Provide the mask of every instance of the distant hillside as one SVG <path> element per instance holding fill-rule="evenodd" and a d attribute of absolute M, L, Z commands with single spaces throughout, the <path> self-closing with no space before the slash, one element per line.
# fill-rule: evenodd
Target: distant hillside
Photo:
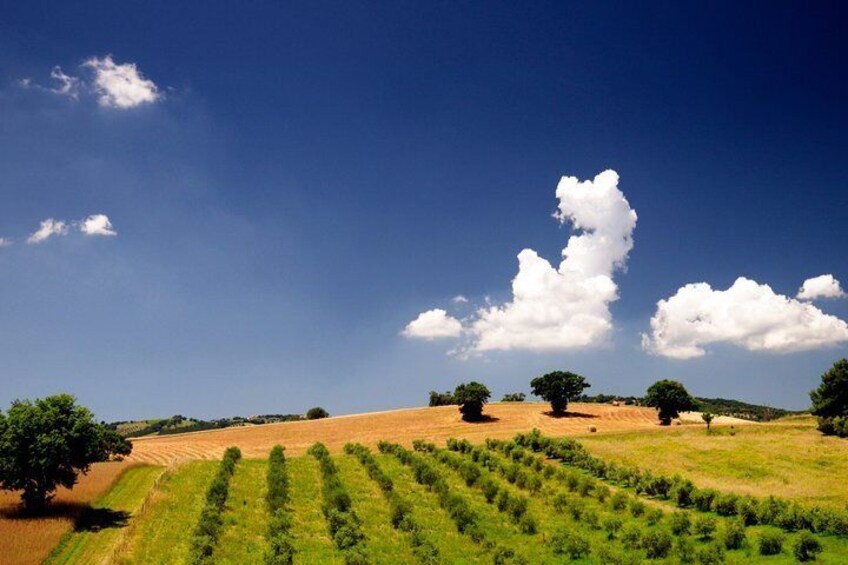
<path fill-rule="evenodd" d="M 165 435 L 242 426 L 291 421 L 297 421 L 306 419 L 305 415 L 295 414 L 269 414 L 247 417 L 236 417 L 211 420 L 203 420 L 185 417 L 181 415 L 176 415 L 169 418 L 134 421 L 125 421 L 113 422 L 108 425 L 116 430 L 125 437 L 131 438 L 155 435 Z"/>
<path fill-rule="evenodd" d="M 789 415 L 803 413 L 762 405 L 757 405 L 731 399 L 696 397 L 700 411 L 759 422 L 769 421 Z M 599 394 L 593 396 L 585 395 L 578 399 L 582 402 L 607 404 L 612 403 L 619 403 L 625 405 L 642 405 L 642 398 L 630 396 L 626 397 L 607 394 Z"/>
<path fill-rule="evenodd" d="M 797 411 L 793 411 L 762 405 L 749 404 L 738 400 L 717 398 L 709 398 L 695 397 L 700 405 L 700 410 L 704 412 L 711 412 L 715 414 L 735 417 L 755 421 L 769 421 L 789 415 L 802 413 Z"/>

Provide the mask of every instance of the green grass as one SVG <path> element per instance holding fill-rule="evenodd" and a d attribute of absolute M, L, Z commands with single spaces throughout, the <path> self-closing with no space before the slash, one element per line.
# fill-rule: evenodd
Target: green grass
<path fill-rule="evenodd" d="M 391 525 L 388 505 L 378 487 L 368 476 L 361 464 L 353 456 L 339 456 L 334 458 L 341 480 L 350 493 L 354 511 L 362 521 L 362 530 L 366 538 L 366 553 L 373 563 L 411 564 L 416 562 L 411 553 L 412 549 L 408 536 Z"/>
<path fill-rule="evenodd" d="M 290 505 L 293 522 L 292 530 L 296 550 L 295 563 L 307 565 L 316 564 L 343 564 L 342 556 L 335 548 L 329 536 L 326 523 L 321 510 L 321 502 L 320 479 L 318 465 L 311 455 L 288 459 L 286 463 L 290 480 L 291 501 Z"/>
<path fill-rule="evenodd" d="M 266 477 L 267 461 L 261 460 L 243 460 L 236 466 L 236 470 L 231 480 L 229 495 L 223 517 L 224 525 L 214 554 L 215 562 L 222 564 L 232 564 L 261 563 L 267 547 L 265 536 L 269 518 L 265 497 L 267 489 Z"/>
<path fill-rule="evenodd" d="M 119 563 L 148 564 L 152 565 L 183 564 L 188 554 L 192 533 L 203 505 L 206 488 L 217 471 L 219 465 L 219 461 L 194 461 L 177 468 L 162 481 L 144 512 L 140 513 L 127 544 L 116 560 Z"/>
<path fill-rule="evenodd" d="M 768 424 L 737 426 L 733 436 L 728 428 L 722 426 L 709 436 L 702 426 L 642 432 L 596 435 L 579 439 L 591 453 L 599 457 L 671 475 L 679 473 L 701 486 L 759 496 L 773 495 L 793 499 L 808 505 L 815 504 L 843 509 L 848 503 L 848 482 L 842 478 L 848 476 L 848 441 L 822 435 L 816 431 L 812 419 L 794 419 Z"/>
<path fill-rule="evenodd" d="M 146 466 L 128 468 L 108 493 L 92 504 L 93 512 L 86 512 L 74 531 L 67 535 L 46 561 L 49 564 L 82 563 L 96 563 L 101 561 L 111 553 L 129 519 L 140 509 L 148 493 L 164 470 L 162 467 Z"/>

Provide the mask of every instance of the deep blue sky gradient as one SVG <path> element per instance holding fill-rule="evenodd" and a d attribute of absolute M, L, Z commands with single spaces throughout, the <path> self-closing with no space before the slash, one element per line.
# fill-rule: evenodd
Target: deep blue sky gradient
<path fill-rule="evenodd" d="M 638 344 L 658 301 L 688 282 L 704 281 L 724 289 L 742 274 L 792 296 L 805 278 L 828 272 L 848 283 L 845 249 L 848 244 L 846 10 L 843 3 L 579 3 L 329 3 L 20 2 L 4 6 L 0 33 L 0 236 L 21 238 L 47 217 L 75 219 L 103 211 L 119 231 L 117 239 L 63 238 L 40 245 L 0 248 L 0 401 L 71 391 L 106 420 L 181 413 L 200 416 L 302 411 L 317 403 L 336 413 L 421 404 L 429 391 L 473 378 L 489 383 L 497 394 L 522 389 L 539 372 L 562 367 L 586 373 L 595 391 L 640 394 L 655 378 L 678 378 L 697 393 L 803 408 L 820 375 L 846 347 L 785 356 L 718 347 L 702 359 L 675 361 L 647 356 Z M 621 299 L 611 306 L 617 328 L 610 347 L 556 354 L 499 353 L 468 362 L 445 356 L 445 345 L 405 341 L 398 331 L 421 311 L 446 304 L 454 294 L 507 300 L 519 250 L 529 246 L 556 262 L 569 232 L 553 220 L 555 186 L 563 173 L 588 179 L 608 167 L 619 171 L 622 190 L 639 216 L 627 272 L 618 276 Z M 117 62 L 133 62 L 167 94 L 159 104 L 121 112 L 99 108 L 91 97 L 74 101 L 16 85 L 23 76 L 45 85 L 54 64 L 73 74 L 87 57 L 111 53 Z M 848 304 L 843 300 L 820 304 L 824 311 L 847 318 Z"/>

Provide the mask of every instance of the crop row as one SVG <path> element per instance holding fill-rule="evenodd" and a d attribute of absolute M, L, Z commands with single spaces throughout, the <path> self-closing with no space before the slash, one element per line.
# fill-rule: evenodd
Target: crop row
<path fill-rule="evenodd" d="M 236 464 L 241 457 L 241 451 L 236 447 L 231 447 L 226 450 L 216 475 L 208 487 L 204 506 L 201 511 L 198 523 L 194 531 L 188 560 L 191 565 L 207 564 L 212 562 L 212 555 L 219 536 L 222 524 L 222 515 L 229 493 L 229 483 L 234 472 Z"/>
<path fill-rule="evenodd" d="M 390 508 L 390 519 L 393 527 L 409 533 L 415 557 L 421 562 L 428 565 L 434 565 L 442 563 L 438 550 L 426 537 L 424 531 L 412 516 L 412 505 L 396 491 L 392 480 L 383 470 L 369 449 L 363 445 L 349 443 L 344 446 L 345 453 L 355 456 L 365 468 L 369 476 L 379 487 Z"/>
<path fill-rule="evenodd" d="M 266 501 L 270 517 L 267 533 L 269 547 L 265 560 L 266 565 L 292 565 L 295 551 L 293 544 L 293 538 L 290 532 L 292 524 L 292 519 L 286 507 L 290 499 L 289 483 L 283 446 L 275 445 L 270 453 L 266 478 L 267 482 L 267 489 Z"/>
<path fill-rule="evenodd" d="M 326 519 L 331 537 L 336 546 L 343 554 L 346 565 L 367 565 L 368 561 L 364 549 L 365 537 L 361 530 L 361 524 L 360 520 L 353 510 L 351 497 L 338 475 L 338 471 L 325 445 L 321 443 L 317 443 L 309 448 L 308 453 L 318 461 L 322 477 L 322 510 Z"/>
<path fill-rule="evenodd" d="M 848 513 L 816 506 L 805 508 L 796 503 L 772 496 L 761 498 L 720 492 L 713 489 L 696 487 L 692 482 L 677 475 L 671 477 L 659 475 L 630 466 L 605 461 L 593 456 L 578 442 L 570 438 L 554 439 L 543 436 L 535 429 L 529 433 L 516 435 L 512 442 L 505 442 L 508 448 L 523 447 L 584 470 L 600 479 L 632 489 L 638 494 L 673 501 L 679 508 L 692 508 L 704 512 L 714 512 L 722 516 L 737 516 L 747 525 L 772 525 L 790 532 L 800 530 L 843 536 L 848 536 Z"/>
<path fill-rule="evenodd" d="M 492 551 L 493 561 L 496 565 L 526 565 L 526 561 L 516 554 L 513 550 L 486 539 L 485 532 L 481 526 L 479 517 L 472 509 L 467 500 L 458 493 L 451 491 L 448 483 L 436 467 L 423 457 L 397 444 L 381 441 L 378 446 L 381 453 L 393 455 L 403 464 L 411 469 L 415 480 L 437 496 L 440 507 L 446 511 L 455 524 L 458 532 L 469 536 L 471 540 L 480 545 L 487 551 Z"/>

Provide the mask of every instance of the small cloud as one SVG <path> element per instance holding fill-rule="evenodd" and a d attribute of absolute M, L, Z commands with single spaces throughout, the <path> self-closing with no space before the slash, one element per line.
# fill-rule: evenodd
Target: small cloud
<path fill-rule="evenodd" d="M 12 246 L 12 241 L 8 238 L 0 237 L 0 248 Z"/>
<path fill-rule="evenodd" d="M 144 78 L 134 63 L 115 64 L 110 54 L 102 58 L 93 57 L 85 62 L 82 66 L 92 69 L 94 73 L 94 82 L 93 87 L 99 96 L 98 101 L 101 106 L 112 108 L 125 109 L 133 108 L 145 104 L 154 103 L 162 97 L 157 85 L 151 80 Z"/>
<path fill-rule="evenodd" d="M 451 300 L 454 304 L 463 304 L 468 302 L 468 298 L 463 295 L 456 295 L 458 296 L 454 296 Z"/>
<path fill-rule="evenodd" d="M 104 214 L 96 214 L 88 217 L 79 224 L 80 230 L 83 234 L 93 236 L 116 236 L 117 234 L 112 225 L 108 217 Z"/>
<path fill-rule="evenodd" d="M 75 77 L 70 76 L 64 73 L 59 66 L 55 66 L 51 71 L 50 77 L 59 82 L 59 86 L 49 89 L 51 92 L 62 95 L 66 95 L 74 99 L 78 98 L 80 83 L 80 79 Z"/>
<path fill-rule="evenodd" d="M 434 339 L 458 337 L 462 330 L 462 325 L 460 321 L 448 315 L 446 311 L 442 309 L 434 309 L 422 313 L 414 320 L 407 325 L 401 334 L 408 338 L 413 338 L 424 339 L 429 341 Z"/>
<path fill-rule="evenodd" d="M 32 85 L 32 80 L 29 76 L 21 79 L 20 78 L 17 82 L 20 87 L 26 89 L 31 87 Z"/>
<path fill-rule="evenodd" d="M 40 223 L 40 228 L 28 237 L 27 243 L 32 244 L 36 244 L 41 243 L 53 236 L 65 236 L 68 232 L 68 225 L 63 221 L 55 220 L 52 218 L 48 218 Z"/>
<path fill-rule="evenodd" d="M 821 298 L 840 298 L 846 296 L 845 292 L 841 288 L 839 281 L 834 278 L 832 274 L 824 274 L 819 276 L 805 280 L 797 295 L 797 299 L 809 301 Z"/>

